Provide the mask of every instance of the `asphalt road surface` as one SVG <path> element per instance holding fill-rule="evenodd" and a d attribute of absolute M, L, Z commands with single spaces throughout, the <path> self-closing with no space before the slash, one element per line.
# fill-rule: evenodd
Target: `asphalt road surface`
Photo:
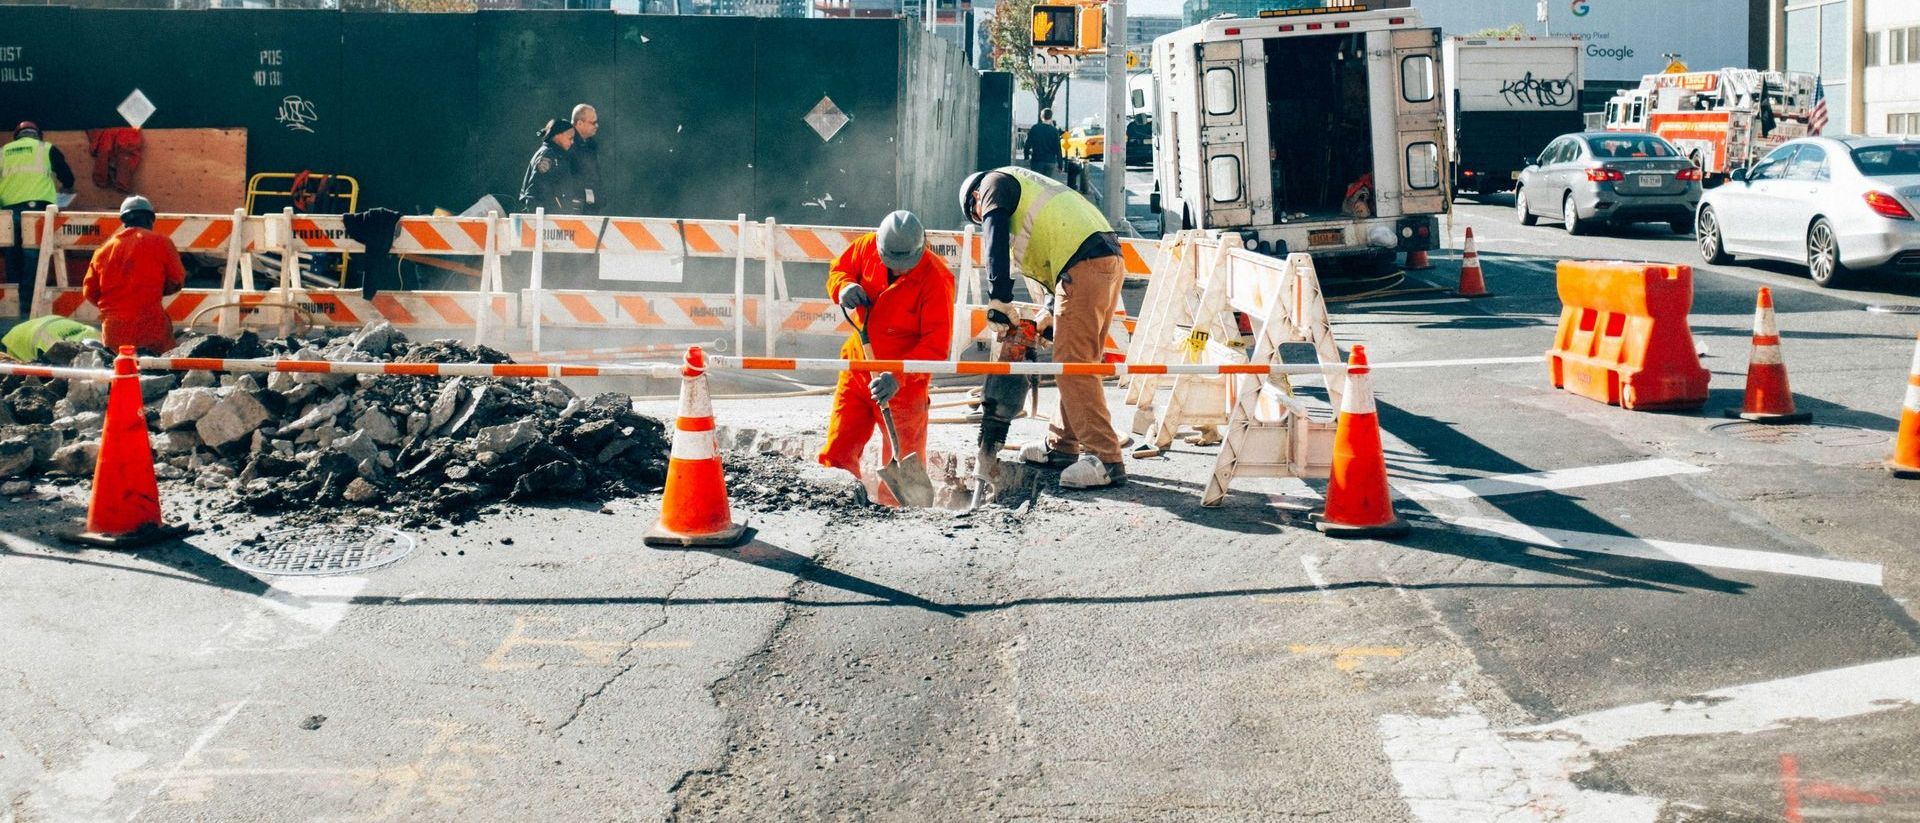
<path fill-rule="evenodd" d="M 1416 526 L 1405 540 L 1334 542 L 1305 525 L 1318 483 L 1239 480 L 1222 508 L 1197 506 L 1217 449 L 1179 443 L 1168 457 L 1133 461 L 1125 488 L 1076 494 L 1041 484 L 1030 503 L 963 518 L 936 512 L 883 517 L 821 504 L 751 511 L 758 538 L 738 551 L 658 551 L 639 544 L 658 501 L 507 510 L 459 528 L 421 531 L 413 555 L 393 565 L 349 577 L 256 577 L 228 566 L 225 551 L 276 523 L 242 518 L 148 554 L 74 550 L 51 537 L 78 516 L 78 492 L 0 504 L 0 821 L 339 820 L 1649 821 L 1920 820 L 1920 485 L 1884 473 L 1920 318 L 1864 309 L 1920 303 L 1920 281 L 1880 280 L 1859 291 L 1822 292 L 1788 266 L 1697 268 L 1692 328 L 1714 382 L 1702 413 L 1622 412 L 1551 388 L 1543 361 L 1558 315 L 1553 266 L 1562 257 L 1695 262 L 1692 243 L 1655 226 L 1572 239 L 1551 225 L 1521 229 L 1498 201 L 1458 206 L 1450 233 L 1474 226 L 1493 299 L 1452 300 L 1453 253 L 1386 296 L 1332 306 L 1340 345 L 1366 344 L 1375 362 L 1442 361 L 1439 366 L 1379 371 L 1375 381 L 1399 512 Z M 1729 422 L 1719 412 L 1739 404 L 1755 288 L 1773 285 L 1792 387 L 1815 424 L 1779 430 Z M 812 398 L 719 401 L 720 424 L 790 438 L 794 455 L 818 446 L 826 402 Z M 939 424 L 933 449 L 966 451 L 972 426 Z M 167 493 L 170 512 L 192 517 L 197 500 Z"/>

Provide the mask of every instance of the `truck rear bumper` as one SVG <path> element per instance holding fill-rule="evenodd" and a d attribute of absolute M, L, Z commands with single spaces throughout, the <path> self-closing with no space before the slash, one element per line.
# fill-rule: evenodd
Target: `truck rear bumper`
<path fill-rule="evenodd" d="M 1433 214 L 1402 217 L 1309 221 L 1232 230 L 1255 239 L 1251 249 L 1278 256 L 1298 251 L 1320 256 L 1374 255 L 1412 251 L 1428 251 L 1438 248 L 1439 230 L 1438 217 Z"/>

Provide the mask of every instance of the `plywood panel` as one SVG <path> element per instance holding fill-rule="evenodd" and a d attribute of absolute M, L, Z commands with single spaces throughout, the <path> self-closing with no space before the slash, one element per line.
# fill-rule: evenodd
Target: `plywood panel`
<path fill-rule="evenodd" d="M 159 212 L 225 214 L 243 206 L 246 179 L 247 133 L 245 129 L 201 129 L 145 129 L 143 160 L 133 179 L 136 192 L 149 198 Z M 85 131 L 51 131 L 47 136 L 62 152 L 75 174 L 77 198 L 70 209 L 92 211 L 116 211 L 126 195 L 114 189 L 94 187 L 92 177 L 94 162 Z"/>

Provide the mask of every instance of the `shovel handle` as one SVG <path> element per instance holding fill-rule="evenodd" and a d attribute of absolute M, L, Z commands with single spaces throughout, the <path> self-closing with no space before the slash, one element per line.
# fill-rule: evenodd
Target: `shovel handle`
<path fill-rule="evenodd" d="M 881 413 L 896 461 L 901 457 L 901 442 L 898 436 L 890 408 L 876 400 L 875 404 Z M 857 323 L 845 306 L 840 306 L 844 319 L 856 330 L 861 343 L 863 356 L 869 360 L 875 359 L 865 324 Z"/>

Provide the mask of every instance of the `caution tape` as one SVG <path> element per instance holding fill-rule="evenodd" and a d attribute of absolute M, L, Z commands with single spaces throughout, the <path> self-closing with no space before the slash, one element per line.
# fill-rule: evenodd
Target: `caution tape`
<path fill-rule="evenodd" d="M 474 377 L 525 378 L 671 376 L 679 373 L 680 366 L 664 364 L 608 365 L 570 365 L 550 363 L 500 364 L 468 363 L 428 363 L 244 359 L 143 357 L 138 360 L 142 369 L 172 371 L 200 371 L 315 374 L 386 375 L 425 377 Z"/>
<path fill-rule="evenodd" d="M 1133 374 L 1180 375 L 1308 375 L 1345 370 L 1344 364 L 1308 365 L 1262 364 L 1150 364 L 1066 362 L 995 362 L 904 360 L 859 360 L 739 357 L 709 357 L 709 370 L 833 372 L 847 371 L 945 375 L 1018 375 L 1056 376 L 1061 375 L 1121 376 Z"/>
<path fill-rule="evenodd" d="M 532 362 L 547 361 L 566 361 L 625 356 L 683 355 L 688 345 L 674 343 L 552 350 L 537 352 L 521 352 L 508 354 L 515 360 Z M 729 343 L 722 338 L 698 344 L 708 351 L 725 351 Z"/>
<path fill-rule="evenodd" d="M 63 367 L 55 367 L 8 363 L 0 363 L 0 376 L 13 376 L 93 381 L 103 382 L 111 380 L 114 376 L 113 372 L 105 370 L 94 370 Z"/>

